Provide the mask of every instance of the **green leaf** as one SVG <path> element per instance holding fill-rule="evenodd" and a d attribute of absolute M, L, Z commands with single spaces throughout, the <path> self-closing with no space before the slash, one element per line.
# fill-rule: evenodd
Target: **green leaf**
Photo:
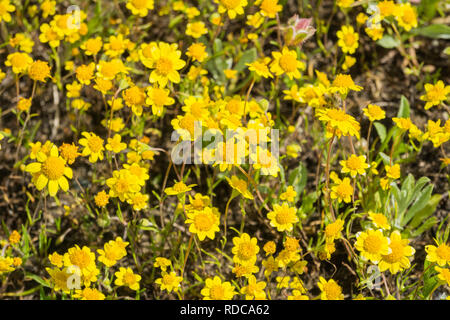
<path fill-rule="evenodd" d="M 51 286 L 47 281 L 40 277 L 34 274 L 26 272 L 26 277 L 36 281 L 37 282 L 43 286 L 51 288 Z"/>
<path fill-rule="evenodd" d="M 243 69 L 247 68 L 246 64 L 249 63 L 250 63 L 256 60 L 257 54 L 256 48 L 252 48 L 248 50 L 247 50 L 244 52 L 234 68 L 233 69 L 239 72 L 245 70 Z"/>
<path fill-rule="evenodd" d="M 299 163 L 301 164 L 290 173 L 288 181 L 289 185 L 293 186 L 296 192 L 297 192 L 297 196 L 295 197 L 295 201 L 297 201 L 298 200 L 300 195 L 304 189 L 306 185 L 307 181 L 307 171 L 305 166 L 301 163 Z"/>
<path fill-rule="evenodd" d="M 400 41 L 397 39 L 391 36 L 386 34 L 382 38 L 377 41 L 377 44 L 385 48 L 389 49 L 398 47 L 400 45 Z"/>
<path fill-rule="evenodd" d="M 409 209 L 407 213 L 403 219 L 402 220 L 402 226 L 403 226 L 407 225 L 410 220 L 414 217 L 416 213 L 423 209 L 427 204 L 431 197 L 431 196 L 433 189 L 433 185 L 429 185 L 423 189 L 418 195 L 416 194 L 413 195 L 413 198 L 416 199 Z"/>
<path fill-rule="evenodd" d="M 428 26 L 415 29 L 411 31 L 414 34 L 423 36 L 436 39 L 450 39 L 450 26 L 442 24 L 433 24 Z"/>
<path fill-rule="evenodd" d="M 439 0 L 422 0 L 419 5 L 418 8 L 418 14 L 420 17 L 426 21 L 428 21 L 434 17 L 436 12 L 437 6 L 439 2 Z"/>
<path fill-rule="evenodd" d="M 397 117 L 402 118 L 409 118 L 410 114 L 410 105 L 407 99 L 402 94 L 401 98 L 399 110 L 397 116 Z"/>
<path fill-rule="evenodd" d="M 386 138 L 387 132 L 386 127 L 382 124 L 378 122 L 376 122 L 373 124 L 380 138 L 381 143 L 383 143 Z"/>

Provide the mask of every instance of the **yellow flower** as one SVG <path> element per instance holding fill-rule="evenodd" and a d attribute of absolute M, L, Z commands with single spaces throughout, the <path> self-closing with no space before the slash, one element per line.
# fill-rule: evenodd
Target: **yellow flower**
<path fill-rule="evenodd" d="M 238 15 L 244 14 L 244 7 L 246 7 L 248 3 L 247 0 L 214 0 L 214 2 L 219 4 L 218 11 L 221 14 L 227 12 L 229 19 L 233 19 Z"/>
<path fill-rule="evenodd" d="M 288 296 L 288 300 L 309 300 L 309 297 L 307 295 L 303 295 L 301 291 L 299 290 L 293 290 L 292 293 L 292 295 Z"/>
<path fill-rule="evenodd" d="M 119 153 L 124 150 L 126 149 L 127 145 L 126 143 L 121 142 L 121 137 L 119 134 L 115 134 L 113 138 L 107 138 L 108 142 L 105 147 L 106 147 L 106 150 L 111 151 L 115 153 Z"/>
<path fill-rule="evenodd" d="M 204 296 L 204 300 L 232 300 L 232 299 L 236 293 L 234 286 L 229 282 L 223 282 L 217 275 L 213 279 L 209 278 L 205 280 L 205 287 L 201 290 L 201 294 Z"/>
<path fill-rule="evenodd" d="M 208 55 L 206 51 L 206 46 L 202 43 L 198 42 L 200 43 L 194 43 L 191 45 L 189 47 L 186 53 L 187 56 L 192 58 L 195 61 L 203 62 Z"/>
<path fill-rule="evenodd" d="M 279 75 L 286 74 L 291 80 L 294 78 L 299 79 L 301 75 L 299 69 L 303 70 L 305 68 L 305 64 L 301 61 L 297 60 L 297 52 L 293 50 L 290 50 L 286 47 L 284 47 L 281 52 L 271 52 L 274 59 L 270 66 L 270 71 L 274 73 L 277 76 L 281 76 Z"/>
<path fill-rule="evenodd" d="M 252 275 L 248 278 L 247 285 L 243 287 L 242 286 L 241 293 L 245 295 L 245 299 L 248 300 L 262 300 L 266 299 L 266 294 L 264 290 L 267 284 L 263 281 L 257 282 L 257 281 L 254 275 Z"/>
<path fill-rule="evenodd" d="M 15 6 L 10 3 L 10 0 L 1 0 L 0 3 L 0 22 L 2 21 L 9 22 L 11 21 L 11 17 L 10 13 L 15 11 Z"/>
<path fill-rule="evenodd" d="M 226 69 L 222 71 L 224 72 L 226 78 L 229 79 L 236 79 L 237 77 L 237 70 L 230 69 Z"/>
<path fill-rule="evenodd" d="M 330 92 L 338 92 L 342 95 L 344 95 L 344 96 L 348 94 L 349 90 L 360 91 L 364 88 L 355 84 L 351 76 L 349 75 L 342 74 L 338 74 L 334 80 L 331 85 Z"/>
<path fill-rule="evenodd" d="M 108 42 L 104 44 L 104 47 L 105 53 L 108 57 L 115 58 L 113 57 L 118 57 L 124 53 L 130 43 L 131 42 L 122 35 L 123 34 L 118 34 L 117 36 L 113 35 L 109 37 Z"/>
<path fill-rule="evenodd" d="M 32 80 L 37 81 L 45 82 L 46 80 L 45 79 L 49 77 L 50 77 L 50 67 L 48 66 L 48 62 L 43 61 L 39 60 L 36 60 L 36 61 L 32 63 L 28 69 L 28 74 Z"/>
<path fill-rule="evenodd" d="M 134 210 L 138 211 L 141 210 L 146 209 L 148 206 L 149 195 L 147 194 L 143 194 L 139 192 L 131 194 L 130 194 L 127 200 L 128 203 L 132 205 Z"/>
<path fill-rule="evenodd" d="M 400 165 L 398 164 L 394 164 L 393 166 L 387 165 L 385 167 L 386 172 L 386 176 L 391 179 L 399 179 L 400 177 Z"/>
<path fill-rule="evenodd" d="M 271 220 L 270 222 L 271 226 L 276 227 L 279 232 L 288 231 L 292 231 L 293 225 L 299 221 L 296 212 L 297 211 L 295 207 L 289 207 L 288 203 L 283 203 L 282 206 L 275 204 L 273 207 L 273 211 L 269 212 L 266 216 Z"/>
<path fill-rule="evenodd" d="M 347 55 L 346 57 L 345 55 L 345 59 L 343 64 L 342 67 L 343 70 L 347 70 L 353 66 L 356 62 L 356 58 L 355 58 L 351 56 Z"/>
<path fill-rule="evenodd" d="M 157 116 L 161 116 L 164 109 L 164 106 L 174 104 L 175 100 L 174 99 L 170 97 L 170 92 L 169 90 L 164 88 L 159 88 L 158 86 L 148 87 L 147 92 L 148 97 L 146 100 L 146 104 L 152 106 L 152 110 L 153 114 Z"/>
<path fill-rule="evenodd" d="M 297 192 L 294 190 L 293 186 L 288 186 L 285 192 L 280 195 L 280 200 L 284 201 L 293 202 L 294 202 L 295 197 L 297 196 Z"/>
<path fill-rule="evenodd" d="M 49 255 L 49 260 L 51 264 L 59 268 L 61 268 L 63 265 L 63 256 L 58 254 L 57 252 L 52 253 L 54 254 Z"/>
<path fill-rule="evenodd" d="M 98 290 L 94 288 L 83 288 L 85 289 L 80 290 L 82 289 L 75 290 L 75 295 L 74 293 L 73 297 L 81 300 L 95 300 L 93 301 L 101 300 L 105 300 L 105 295 Z"/>
<path fill-rule="evenodd" d="M 417 15 L 416 9 L 409 3 L 403 3 L 397 5 L 396 15 L 395 17 L 399 25 L 399 26 L 403 27 L 406 31 L 410 31 L 413 28 L 417 27 L 418 24 Z"/>
<path fill-rule="evenodd" d="M 363 109 L 364 115 L 368 117 L 371 122 L 378 120 L 381 120 L 385 118 L 385 111 L 381 109 L 378 105 L 370 104 L 367 106 L 368 107 Z"/>
<path fill-rule="evenodd" d="M 204 209 L 200 210 L 193 210 L 187 213 L 187 218 L 185 222 L 186 224 L 190 224 L 189 229 L 190 232 L 197 235 L 200 241 L 202 241 L 207 237 L 212 240 L 215 236 L 216 232 L 220 231 L 219 226 L 220 221 L 218 212 L 209 207 L 205 207 Z"/>
<path fill-rule="evenodd" d="M 359 35 L 354 30 L 352 26 L 342 26 L 340 30 L 337 33 L 338 40 L 338 44 L 341 48 L 344 53 L 353 54 L 358 47 L 359 45 L 358 41 L 359 39 Z"/>
<path fill-rule="evenodd" d="M 246 24 L 253 27 L 255 29 L 260 27 L 264 21 L 264 18 L 260 12 L 256 12 L 255 14 L 251 15 L 247 15 L 247 20 Z"/>
<path fill-rule="evenodd" d="M 205 26 L 205 24 L 201 21 L 196 22 L 188 23 L 186 29 L 186 35 L 191 36 L 196 39 L 200 38 L 200 37 L 208 32 L 208 31 Z"/>
<path fill-rule="evenodd" d="M 91 55 L 94 56 L 100 51 L 103 45 L 103 42 L 101 37 L 97 36 L 97 37 L 86 40 L 80 47 L 83 51 L 84 50 L 86 55 L 91 56 Z"/>
<path fill-rule="evenodd" d="M 341 160 L 340 163 L 342 167 L 341 173 L 350 173 L 350 175 L 354 178 L 357 174 L 364 175 L 366 174 L 365 169 L 366 169 L 370 166 L 366 163 L 366 156 L 362 155 L 363 156 L 358 156 L 354 154 L 353 154 L 346 160 Z"/>
<path fill-rule="evenodd" d="M 272 60 L 268 57 L 263 57 L 251 63 L 249 63 L 245 64 L 249 67 L 249 70 L 254 72 L 259 76 L 266 78 L 273 78 L 273 76 L 270 72 L 268 66 L 271 61 Z"/>
<path fill-rule="evenodd" d="M 278 12 L 282 11 L 283 8 L 282 5 L 278 4 L 278 0 L 261 0 L 259 6 L 261 11 L 260 11 L 262 16 L 265 16 L 269 18 L 275 18 Z"/>
<path fill-rule="evenodd" d="M 70 267 L 74 266 L 78 267 L 81 274 L 88 274 L 91 270 L 96 269 L 95 260 L 95 253 L 91 251 L 88 247 L 84 246 L 81 249 L 78 245 L 74 245 L 76 246 L 71 248 L 63 255 L 63 262 L 65 267 Z"/>
<path fill-rule="evenodd" d="M 445 243 L 441 243 L 436 240 L 436 243 L 437 247 L 433 245 L 429 245 L 425 246 L 425 250 L 427 253 L 426 259 L 430 262 L 436 262 L 440 267 L 445 266 L 445 265 L 450 263 L 450 245 L 449 245 Z"/>
<path fill-rule="evenodd" d="M 354 0 L 336 0 L 336 4 L 341 8 L 348 8 L 356 1 Z"/>
<path fill-rule="evenodd" d="M 76 159 L 80 154 L 78 152 L 78 145 L 77 147 L 74 143 L 70 144 L 64 143 L 58 149 L 62 158 L 70 165 L 73 164 Z"/>
<path fill-rule="evenodd" d="M 191 190 L 193 186 L 197 186 L 194 184 L 188 186 L 182 181 L 178 181 L 180 182 L 176 182 L 173 187 L 169 187 L 165 189 L 165 193 L 169 195 L 174 195 L 183 194 Z"/>
<path fill-rule="evenodd" d="M 343 229 L 344 221 L 341 219 L 336 219 L 336 221 L 327 225 L 325 228 L 325 234 L 327 242 L 332 242 L 337 239 L 341 238 L 341 232 Z"/>
<path fill-rule="evenodd" d="M 139 290 L 140 286 L 139 281 L 140 283 L 141 277 L 141 276 L 137 274 L 134 274 L 134 273 L 131 268 L 127 267 L 128 268 L 120 267 L 118 272 L 115 272 L 116 279 L 114 282 L 115 285 L 122 286 L 126 286 L 135 291 Z"/>
<path fill-rule="evenodd" d="M 32 52 L 34 44 L 35 44 L 33 40 L 27 35 L 23 33 L 16 33 L 15 36 L 9 39 L 9 44 L 13 47 L 25 52 L 30 53 Z"/>
<path fill-rule="evenodd" d="M 44 19 L 48 17 L 49 16 L 53 16 L 55 13 L 56 5 L 56 1 L 52 0 L 44 0 L 41 4 L 40 8 L 42 11 L 42 16 Z"/>
<path fill-rule="evenodd" d="M 129 172 L 131 171 L 124 169 L 119 170 L 115 170 L 113 173 L 113 177 L 106 180 L 106 183 L 110 189 L 109 194 L 110 197 L 119 197 L 120 201 L 124 201 L 128 199 L 132 194 L 140 191 L 141 187 L 138 182 L 138 178 L 134 175 Z"/>
<path fill-rule="evenodd" d="M 95 67 L 95 63 L 91 63 L 88 65 L 82 65 L 76 68 L 76 71 L 75 69 L 77 80 L 81 83 L 86 85 L 90 85 L 92 79 L 93 79 Z"/>
<path fill-rule="evenodd" d="M 180 283 L 181 283 L 183 279 L 181 276 L 177 276 L 175 272 L 172 272 L 168 273 L 164 271 L 162 273 L 162 277 L 155 280 L 155 283 L 160 285 L 161 286 L 161 290 L 165 290 L 169 293 L 173 291 L 177 292 L 180 288 Z"/>
<path fill-rule="evenodd" d="M 154 0 L 128 0 L 126 6 L 132 13 L 134 15 L 139 15 L 140 17 L 144 17 L 148 15 L 148 11 L 154 9 Z"/>
<path fill-rule="evenodd" d="M 51 47 L 54 48 L 58 47 L 60 45 L 60 41 L 65 37 L 63 35 L 59 35 L 56 31 L 56 30 L 52 28 L 49 24 L 45 23 L 40 27 L 41 34 L 39 35 L 39 39 L 42 43 L 46 43 L 48 42 Z"/>
<path fill-rule="evenodd" d="M 383 0 L 378 3 L 378 7 L 380 15 L 380 19 L 383 19 L 390 16 L 398 14 L 397 13 L 397 9 L 398 11 L 397 5 L 394 1 L 390 0 Z"/>
<path fill-rule="evenodd" d="M 153 266 L 159 268 L 163 271 L 166 271 L 168 266 L 171 266 L 172 264 L 172 263 L 169 259 L 162 257 L 157 257 L 154 262 Z"/>
<path fill-rule="evenodd" d="M 260 249 L 258 245 L 257 246 L 257 241 L 256 237 L 251 238 L 247 233 L 243 233 L 240 237 L 234 237 L 232 241 L 234 245 L 232 249 L 233 258 L 233 262 L 244 265 L 253 265 L 256 261 L 257 257 L 257 253 L 258 253 Z"/>
<path fill-rule="evenodd" d="M 303 151 L 302 150 L 301 146 L 297 144 L 291 144 L 286 147 L 286 155 L 291 158 L 296 158 L 299 156 L 299 152 Z"/>
<path fill-rule="evenodd" d="M 67 273 L 67 268 L 65 268 L 61 270 L 58 268 L 46 268 L 46 270 L 49 274 L 53 283 L 53 290 L 58 291 L 62 291 L 65 293 L 71 292 L 67 286 L 68 284 L 68 280 L 71 275 L 68 271 Z M 1 260 L 2 258 L 0 256 L 0 275 L 2 270 L 1 265 Z"/>
<path fill-rule="evenodd" d="M 442 80 L 439 80 L 435 85 L 431 84 L 428 83 L 424 85 L 426 93 L 420 97 L 421 100 L 426 102 L 425 106 L 425 110 L 427 110 L 434 106 L 440 105 L 443 101 L 447 100 L 447 96 L 449 95 L 450 91 L 450 86 L 446 86 Z"/>
<path fill-rule="evenodd" d="M 176 49 L 178 48 L 177 44 L 169 44 L 164 42 L 160 42 L 157 46 L 153 47 L 151 60 L 152 68 L 154 68 L 150 75 L 149 79 L 150 83 L 158 83 L 161 87 L 165 87 L 168 81 L 175 83 L 180 83 L 180 76 L 178 71 L 184 67 L 186 63 L 180 57 L 182 52 Z"/>
<path fill-rule="evenodd" d="M 104 191 L 99 191 L 94 198 L 95 204 L 99 207 L 104 207 L 108 204 L 109 200 L 109 195 Z"/>
<path fill-rule="evenodd" d="M 33 60 L 27 53 L 19 52 L 15 52 L 8 55 L 4 65 L 12 67 L 12 71 L 16 74 L 25 73 L 29 68 L 33 62 Z"/>
<path fill-rule="evenodd" d="M 29 172 L 35 176 L 34 183 L 39 191 L 46 187 L 48 184 L 48 189 L 50 196 L 55 196 L 60 187 L 63 191 L 68 191 L 69 185 L 66 177 L 71 179 L 73 175 L 72 169 L 66 166 L 66 162 L 59 154 L 57 146 L 53 146 L 50 151 L 49 155 L 42 154 L 37 158 L 38 162 L 31 163 L 26 166 L 25 171 Z"/>
<path fill-rule="evenodd" d="M 413 255 L 415 253 L 415 249 L 408 245 L 409 241 L 408 239 L 402 239 L 400 232 L 396 231 L 391 233 L 389 247 L 391 252 L 387 255 L 383 255 L 381 260 L 378 265 L 380 272 L 384 272 L 386 270 L 390 270 L 391 274 L 395 274 L 400 271 L 401 271 L 410 267 L 410 262 L 408 257 Z"/>
<path fill-rule="evenodd" d="M 372 221 L 375 226 L 375 227 L 380 228 L 384 230 L 389 230 L 392 228 L 391 227 L 387 218 L 384 214 L 380 213 L 375 213 L 371 211 L 368 212 L 369 217 Z"/>
<path fill-rule="evenodd" d="M 438 278 L 441 280 L 446 282 L 449 287 L 450 285 L 450 269 L 446 268 L 441 268 L 437 266 L 436 265 L 435 269 L 438 273 L 439 271 Z"/>
<path fill-rule="evenodd" d="M 382 38 L 383 37 L 384 29 L 381 25 L 382 24 L 375 24 L 370 27 L 371 28 L 366 28 L 364 29 L 368 36 L 374 41 L 376 41 Z"/>
<path fill-rule="evenodd" d="M 117 237 L 115 240 L 111 240 L 104 244 L 104 249 L 98 249 L 97 251 L 99 255 L 98 260 L 104 264 L 108 267 L 114 266 L 117 262 L 119 260 L 126 256 L 126 247 L 130 242 L 124 242 L 121 237 Z"/>
<path fill-rule="evenodd" d="M 316 113 L 320 120 L 326 122 L 329 127 L 333 130 L 335 134 L 339 137 L 342 135 L 347 136 L 356 136 L 359 140 L 360 134 L 360 125 L 358 121 L 353 117 L 340 109 L 317 109 Z"/>
<path fill-rule="evenodd" d="M 275 242 L 271 241 L 268 241 L 263 247 L 264 252 L 265 250 L 266 255 L 271 255 L 275 253 L 276 251 L 276 246 Z"/>
<path fill-rule="evenodd" d="M 337 199 L 340 204 L 343 200 L 346 204 L 352 201 L 352 197 L 354 189 L 353 188 L 351 184 L 351 180 L 347 177 L 346 177 L 342 180 L 338 179 L 335 183 L 337 183 L 331 188 L 331 192 L 330 195 L 331 199 Z"/>
<path fill-rule="evenodd" d="M 8 239 L 11 245 L 14 245 L 20 242 L 21 236 L 15 229 L 10 235 Z"/>
<path fill-rule="evenodd" d="M 342 292 L 342 288 L 332 279 L 328 281 L 326 280 L 322 277 L 319 278 L 318 286 L 321 291 L 321 297 L 320 295 L 321 300 L 343 300 L 344 296 Z"/>
<path fill-rule="evenodd" d="M 24 98 L 21 97 L 17 104 L 17 109 L 20 111 L 26 112 L 30 109 L 32 102 L 31 98 L 28 99 Z"/>
<path fill-rule="evenodd" d="M 254 198 L 252 194 L 249 192 L 247 183 L 245 180 L 241 179 L 237 178 L 239 177 L 233 175 L 231 178 L 231 181 L 227 176 L 226 178 L 232 188 L 236 190 L 246 198 L 248 199 L 252 199 Z"/>
<path fill-rule="evenodd" d="M 92 163 L 97 163 L 98 159 L 103 160 L 104 156 L 103 152 L 105 148 L 103 147 L 104 140 L 93 133 L 86 132 L 82 132 L 82 134 L 85 138 L 79 139 L 79 144 L 84 147 L 82 152 L 82 156 L 89 156 L 89 161 Z"/>
<path fill-rule="evenodd" d="M 384 236 L 381 230 L 376 230 L 368 229 L 367 231 L 359 232 L 357 234 L 357 240 L 355 244 L 356 249 L 361 252 L 361 256 L 366 259 L 371 261 L 376 264 L 381 260 L 383 255 L 384 256 L 389 254 L 393 251 L 389 247 L 390 242 L 388 238 Z"/>
<path fill-rule="evenodd" d="M 68 84 L 66 85 L 67 93 L 67 97 L 72 98 L 77 98 L 80 96 L 80 92 L 82 88 L 82 84 L 79 83 L 75 81 L 71 83 L 73 84 Z"/>

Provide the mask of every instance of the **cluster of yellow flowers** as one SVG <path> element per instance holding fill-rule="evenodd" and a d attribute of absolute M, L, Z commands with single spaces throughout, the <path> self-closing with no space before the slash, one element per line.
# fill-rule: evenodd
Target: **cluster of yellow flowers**
<path fill-rule="evenodd" d="M 82 300 L 105 300 L 105 295 L 95 286 L 101 280 L 102 286 L 108 290 L 107 294 L 113 291 L 110 285 L 124 286 L 137 292 L 140 288 L 140 284 L 141 276 L 134 273 L 130 267 L 120 267 L 119 270 L 109 276 L 108 273 L 101 274 L 102 267 L 106 270 L 114 266 L 127 255 L 126 248 L 129 243 L 124 241 L 119 236 L 115 240 L 111 240 L 104 244 L 104 249 L 97 249 L 98 256 L 88 247 L 84 246 L 81 248 L 77 245 L 68 249 L 65 253 L 61 255 L 56 252 L 48 256 L 52 267 L 46 269 L 51 278 L 52 287 L 56 292 L 61 291 L 66 294 L 73 294 L 73 297 Z M 100 268 L 97 264 L 97 261 L 101 263 Z"/>
<path fill-rule="evenodd" d="M 0 256 L 0 277 L 4 274 L 9 273 L 13 271 L 18 267 L 22 265 L 22 257 L 14 256 L 11 249 L 12 249 L 19 245 L 21 239 L 21 235 L 17 230 L 13 230 L 10 234 L 7 240 L 0 240 L 1 255 Z"/>

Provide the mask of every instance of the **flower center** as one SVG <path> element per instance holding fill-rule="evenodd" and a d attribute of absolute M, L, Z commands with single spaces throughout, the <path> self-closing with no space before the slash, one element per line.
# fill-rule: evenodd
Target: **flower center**
<path fill-rule="evenodd" d="M 82 250 L 77 250 L 76 252 L 72 253 L 70 257 L 70 261 L 81 269 L 83 269 L 89 266 L 90 258 L 88 253 Z"/>
<path fill-rule="evenodd" d="M 100 152 L 102 147 L 103 147 L 103 140 L 99 137 L 95 136 L 92 136 L 88 141 L 88 146 L 90 150 L 94 153 Z"/>
<path fill-rule="evenodd" d="M 289 211 L 285 209 L 283 209 L 277 213 L 276 220 L 278 224 L 287 224 L 291 222 L 291 215 Z"/>
<path fill-rule="evenodd" d="M 383 256 L 383 260 L 384 260 L 389 263 L 401 262 L 400 261 L 403 256 L 403 246 L 400 241 L 395 241 L 390 244 L 390 247 L 392 251 L 392 253 L 386 256 Z"/>
<path fill-rule="evenodd" d="M 279 61 L 280 67 L 286 72 L 292 72 L 296 71 L 297 67 L 297 60 L 294 55 L 290 54 L 285 54 L 283 55 L 282 55 Z"/>
<path fill-rule="evenodd" d="M 355 41 L 355 37 L 353 33 L 348 33 L 344 35 L 344 39 L 343 39 L 345 44 L 348 46 L 352 46 L 353 45 Z"/>
<path fill-rule="evenodd" d="M 341 294 L 341 289 L 337 284 L 333 283 L 329 283 L 324 286 L 324 290 L 328 299 L 331 300 L 338 300 Z"/>
<path fill-rule="evenodd" d="M 196 215 L 194 219 L 194 223 L 196 228 L 200 231 L 206 231 L 210 230 L 213 224 L 213 221 L 209 215 L 204 213 L 199 213 L 201 214 Z"/>
<path fill-rule="evenodd" d="M 131 273 L 126 273 L 123 277 L 123 282 L 126 284 L 131 285 L 135 283 L 135 275 Z"/>
<path fill-rule="evenodd" d="M 450 246 L 445 245 L 447 244 L 442 244 L 436 249 L 436 253 L 438 256 L 438 257 L 447 261 L 450 261 Z"/>
<path fill-rule="evenodd" d="M 256 254 L 254 245 L 250 242 L 244 242 L 240 244 L 239 245 L 239 249 L 238 254 L 240 259 L 245 260 L 250 260 Z"/>
<path fill-rule="evenodd" d="M 364 247 L 367 252 L 372 253 L 377 253 L 380 251 L 382 244 L 381 239 L 377 236 L 373 235 L 369 235 L 365 240 L 364 243 Z"/>
<path fill-rule="evenodd" d="M 126 193 L 129 189 L 129 184 L 127 179 L 122 178 L 117 181 L 115 188 L 118 193 Z"/>
<path fill-rule="evenodd" d="M 168 75 L 171 71 L 173 66 L 171 61 L 169 59 L 165 58 L 162 57 L 157 61 L 156 68 L 159 73 L 164 76 Z"/>
<path fill-rule="evenodd" d="M 210 295 L 211 299 L 216 300 L 220 300 L 224 299 L 225 292 L 222 286 L 223 285 L 215 285 L 210 288 Z"/>
<path fill-rule="evenodd" d="M 42 165 L 42 171 L 45 176 L 50 180 L 57 180 L 63 176 L 65 167 L 65 161 L 61 158 L 51 156 L 46 159 Z"/>

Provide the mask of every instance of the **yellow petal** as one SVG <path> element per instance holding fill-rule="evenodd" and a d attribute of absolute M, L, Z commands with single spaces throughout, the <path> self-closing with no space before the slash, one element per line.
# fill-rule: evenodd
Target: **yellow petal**
<path fill-rule="evenodd" d="M 70 179 L 74 178 L 73 177 L 73 172 L 71 168 L 69 167 L 65 167 L 64 171 L 64 175 Z"/>
<path fill-rule="evenodd" d="M 40 171 L 41 169 L 41 163 L 37 162 L 35 162 L 27 165 L 25 169 L 26 172 L 35 173 Z"/>
<path fill-rule="evenodd" d="M 69 189 L 69 185 L 67 179 L 64 177 L 60 177 L 62 178 L 58 179 L 58 183 L 61 188 L 63 191 L 67 191 Z"/>
<path fill-rule="evenodd" d="M 37 189 L 40 191 L 41 190 L 47 185 L 48 179 L 45 175 L 41 174 L 38 178 L 35 184 Z"/>
<path fill-rule="evenodd" d="M 58 186 L 58 181 L 56 180 L 50 180 L 48 183 L 48 188 L 50 196 L 55 196 L 57 192 L 59 187 Z"/>

